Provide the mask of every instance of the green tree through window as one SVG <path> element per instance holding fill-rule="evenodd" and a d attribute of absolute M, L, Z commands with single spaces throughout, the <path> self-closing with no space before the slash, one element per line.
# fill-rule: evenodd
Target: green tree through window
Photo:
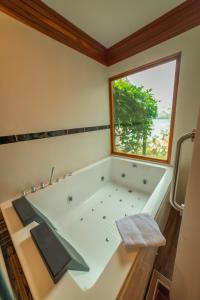
<path fill-rule="evenodd" d="M 143 155 L 147 155 L 147 148 L 148 138 L 151 134 L 152 130 L 153 121 L 157 116 L 158 112 L 157 101 L 154 97 L 151 89 L 145 90 L 143 86 L 138 87 L 129 82 L 127 78 L 115 80 L 113 84 L 114 109 L 115 123 L 115 146 L 118 151 L 129 153 L 135 153 Z"/>

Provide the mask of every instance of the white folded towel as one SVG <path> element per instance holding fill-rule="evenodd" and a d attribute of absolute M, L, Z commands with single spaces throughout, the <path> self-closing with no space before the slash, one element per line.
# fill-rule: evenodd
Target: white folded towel
<path fill-rule="evenodd" d="M 128 216 L 121 219 L 117 221 L 116 222 L 117 227 L 124 243 L 127 248 L 138 247 L 158 247 L 166 245 L 166 241 L 160 230 L 158 225 L 150 215 L 145 213 L 140 213 L 142 214 L 137 214 L 132 216 Z"/>

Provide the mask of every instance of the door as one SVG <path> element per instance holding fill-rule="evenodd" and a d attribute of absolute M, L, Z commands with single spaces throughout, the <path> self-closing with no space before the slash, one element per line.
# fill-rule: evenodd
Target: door
<path fill-rule="evenodd" d="M 176 257 L 173 276 L 172 281 L 172 286 L 170 294 L 172 300 L 200 300 L 200 114 L 199 116 L 195 138 L 194 143 L 193 154 L 190 173 L 188 183 L 186 194 L 185 203 L 185 208 L 183 214 L 179 238 Z"/>

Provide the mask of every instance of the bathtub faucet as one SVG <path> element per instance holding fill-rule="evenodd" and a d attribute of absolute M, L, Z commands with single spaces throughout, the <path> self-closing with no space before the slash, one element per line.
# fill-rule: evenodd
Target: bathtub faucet
<path fill-rule="evenodd" d="M 49 185 L 52 185 L 52 180 L 55 168 L 56 167 L 52 167 L 50 176 Z"/>

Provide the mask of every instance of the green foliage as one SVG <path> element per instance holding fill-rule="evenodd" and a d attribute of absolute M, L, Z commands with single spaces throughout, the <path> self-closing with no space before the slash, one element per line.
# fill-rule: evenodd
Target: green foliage
<path fill-rule="evenodd" d="M 128 78 L 114 81 L 113 88 L 113 92 L 115 108 L 115 135 L 116 147 L 120 150 L 124 152 L 134 153 L 146 155 L 147 147 L 147 142 L 148 136 L 150 136 L 152 131 L 153 119 L 157 118 L 157 101 L 154 97 L 151 89 L 145 90 L 143 86 L 138 87 L 129 82 Z"/>

